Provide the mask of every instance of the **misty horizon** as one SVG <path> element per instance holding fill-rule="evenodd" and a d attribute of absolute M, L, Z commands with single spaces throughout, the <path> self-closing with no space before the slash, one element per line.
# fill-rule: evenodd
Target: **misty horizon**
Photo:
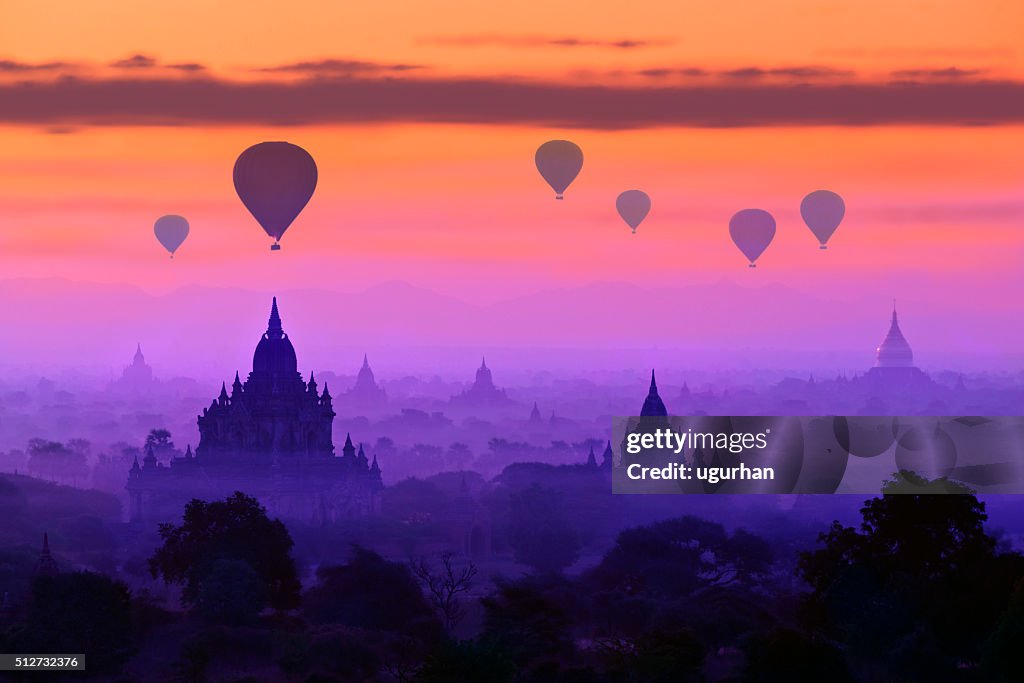
<path fill-rule="evenodd" d="M 837 301 L 777 285 L 748 288 L 724 283 L 652 288 L 617 282 L 598 282 L 513 296 L 482 305 L 396 279 L 349 292 L 326 289 L 254 289 L 189 285 L 156 295 L 136 286 L 48 279 L 0 280 L 0 291 L 20 325 L 7 330 L 5 366 L 20 375 L 74 372 L 97 376 L 118 375 L 139 342 L 159 377 L 218 377 L 243 369 L 266 318 L 270 296 L 279 296 L 285 328 L 296 342 L 302 370 L 355 375 L 365 352 L 383 380 L 419 373 L 467 383 L 481 355 L 488 355 L 505 384 L 531 381 L 534 375 L 634 374 L 657 366 L 671 382 L 732 373 L 771 380 L 795 373 L 857 374 L 868 369 L 887 326 L 892 301 Z M 1020 329 L 978 317 L 951 325 L 939 302 L 905 301 L 896 305 L 921 367 L 932 372 L 1019 372 L 1024 355 L 1016 351 Z M 699 296 L 702 304 L 674 314 L 670 307 Z M 629 310 L 636 330 L 614 312 Z"/>

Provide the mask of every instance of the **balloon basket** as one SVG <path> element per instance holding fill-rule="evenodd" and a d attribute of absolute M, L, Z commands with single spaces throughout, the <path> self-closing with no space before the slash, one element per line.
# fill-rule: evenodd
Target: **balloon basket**
<path fill-rule="evenodd" d="M 756 264 L 751 263 L 748 267 L 751 268 L 756 268 Z"/>
<path fill-rule="evenodd" d="M 636 229 L 632 229 L 631 232 L 631 234 L 637 234 L 637 230 Z"/>
<path fill-rule="evenodd" d="M 556 200 L 563 200 L 564 198 L 564 196 L 560 194 L 555 196 Z"/>
<path fill-rule="evenodd" d="M 820 245 L 819 248 L 821 250 L 827 250 L 827 246 L 825 245 Z"/>
<path fill-rule="evenodd" d="M 281 248 L 280 244 L 276 243 L 275 243 L 270 246 L 270 250 L 273 251 L 279 251 Z"/>

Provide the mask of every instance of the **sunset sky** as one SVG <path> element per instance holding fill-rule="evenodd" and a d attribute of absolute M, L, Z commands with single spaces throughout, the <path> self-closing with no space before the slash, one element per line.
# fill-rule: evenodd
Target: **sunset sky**
<path fill-rule="evenodd" d="M 480 302 L 551 288 L 614 280 L 655 287 L 722 281 L 745 286 L 781 285 L 828 296 L 930 302 L 928 326 L 946 325 L 937 312 L 988 316 L 990 350 L 1020 350 L 1024 258 L 1024 4 L 1014 0 L 942 1 L 830 0 L 501 3 L 435 2 L 347 3 L 328 1 L 49 2 L 6 0 L 0 12 L 0 278 L 45 277 L 128 284 L 159 292 L 194 284 L 267 288 L 319 287 L 350 292 L 395 279 Z M 308 149 L 320 167 L 317 192 L 275 251 L 231 188 L 231 167 L 241 150 L 263 140 L 287 140 Z M 532 166 L 535 147 L 551 138 L 569 138 L 584 148 L 585 166 L 561 203 Z M 728 219 L 749 206 L 771 211 L 779 234 L 752 271 L 728 237 Z M 799 219 L 799 199 L 819 187 L 834 190 L 846 199 L 847 217 L 823 252 Z M 167 212 L 187 216 L 193 231 L 173 262 L 154 240 L 152 222 Z M 651 195 L 654 209 L 634 236 L 615 214 L 615 195 L 636 187 Z"/>

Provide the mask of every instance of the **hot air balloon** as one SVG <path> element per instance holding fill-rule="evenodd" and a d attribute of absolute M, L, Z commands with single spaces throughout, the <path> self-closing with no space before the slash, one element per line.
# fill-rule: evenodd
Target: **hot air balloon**
<path fill-rule="evenodd" d="M 243 151 L 235 162 L 233 174 L 235 189 L 242 202 L 270 237 L 275 240 L 270 250 L 280 250 L 279 240 L 308 202 L 316 187 L 318 175 L 315 161 L 309 153 L 300 147 L 287 142 L 276 141 L 256 144 Z"/>
<path fill-rule="evenodd" d="M 749 268 L 756 267 L 755 262 L 771 242 L 776 232 L 776 223 L 771 214 L 761 209 L 745 209 L 736 213 L 731 219 L 729 225 L 730 236 L 737 246 L 750 262 Z"/>
<path fill-rule="evenodd" d="M 637 228 L 650 211 L 651 205 L 650 197 L 644 192 L 639 190 L 628 190 L 621 193 L 616 200 L 616 208 L 619 214 L 622 218 L 631 228 L 633 233 L 636 233 Z"/>
<path fill-rule="evenodd" d="M 804 221 L 820 242 L 820 249 L 827 249 L 826 243 L 842 221 L 845 213 L 845 204 L 842 198 L 836 193 L 826 190 L 817 190 L 807 195 L 801 202 L 800 211 Z"/>
<path fill-rule="evenodd" d="M 539 172 L 544 179 L 556 192 L 556 199 L 561 200 L 564 192 L 580 172 L 583 162 L 583 152 L 576 144 L 566 140 L 552 140 L 541 145 L 537 150 L 535 156 L 535 162 Z"/>
<path fill-rule="evenodd" d="M 158 240 L 163 246 L 172 255 L 169 257 L 173 259 L 175 251 L 179 248 L 189 234 L 189 225 L 186 219 L 178 215 L 165 215 L 156 220 L 154 227 L 154 232 Z"/>

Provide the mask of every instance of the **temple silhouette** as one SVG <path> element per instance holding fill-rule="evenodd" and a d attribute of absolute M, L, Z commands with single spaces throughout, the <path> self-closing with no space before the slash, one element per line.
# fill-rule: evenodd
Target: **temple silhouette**
<path fill-rule="evenodd" d="M 450 403 L 454 406 L 496 408 L 506 408 L 515 404 L 507 395 L 504 390 L 500 389 L 494 384 L 490 368 L 486 364 L 486 359 L 482 358 L 481 366 L 477 369 L 474 383 L 467 389 L 461 393 L 451 397 Z"/>
<path fill-rule="evenodd" d="M 362 364 L 357 376 L 356 381 L 352 388 L 345 394 L 345 398 L 350 402 L 361 405 L 381 405 L 387 402 L 386 392 L 376 382 L 374 374 L 369 364 L 368 357 L 365 353 Z"/>
<path fill-rule="evenodd" d="M 897 311 L 894 302 L 891 318 L 890 327 L 885 337 L 876 350 L 876 363 L 864 376 L 864 381 L 881 389 L 917 388 L 931 384 L 930 378 L 919 368 L 915 365 L 913 352 L 899 325 Z"/>
<path fill-rule="evenodd" d="M 110 385 L 116 391 L 138 393 L 150 390 L 155 382 L 152 367 L 147 364 L 141 348 L 141 343 L 139 343 L 131 363 L 123 369 L 121 376 Z"/>
<path fill-rule="evenodd" d="M 219 396 L 198 417 L 200 441 L 194 453 L 190 445 L 183 457 L 175 458 L 164 467 L 149 448 L 140 467 L 137 459 L 130 470 L 127 488 L 131 501 L 132 520 L 171 519 L 180 515 L 183 504 L 192 498 L 219 499 L 237 490 L 256 496 L 272 515 L 314 523 L 328 523 L 341 518 L 375 513 L 379 507 L 377 493 L 383 488 L 380 469 L 374 457 L 371 465 L 361 445 L 357 449 L 348 436 L 339 457 L 335 452 L 331 428 L 336 414 L 326 383 L 321 393 L 311 372 L 307 383 L 298 371 L 296 351 L 284 329 L 274 297 L 266 332 L 261 336 L 254 353 L 252 370 L 243 384 L 237 371 L 230 392 L 223 382 Z"/>

